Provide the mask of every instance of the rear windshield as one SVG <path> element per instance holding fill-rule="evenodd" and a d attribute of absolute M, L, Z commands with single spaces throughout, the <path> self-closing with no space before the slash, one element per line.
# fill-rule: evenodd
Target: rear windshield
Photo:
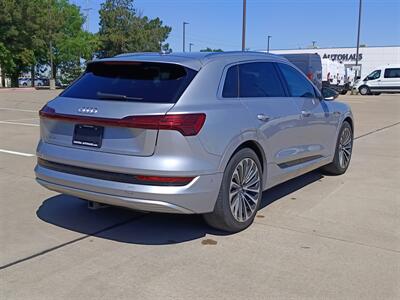
<path fill-rule="evenodd" d="M 175 103 L 193 79 L 197 72 L 193 70 L 179 65 L 164 63 L 138 62 L 125 62 L 112 61 L 108 62 L 97 62 L 89 63 L 84 74 L 60 95 L 65 97 L 113 100 L 164 103 Z"/>

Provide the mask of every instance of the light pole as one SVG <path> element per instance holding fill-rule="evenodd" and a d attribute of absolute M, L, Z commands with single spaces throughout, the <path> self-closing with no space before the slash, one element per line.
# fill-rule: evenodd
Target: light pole
<path fill-rule="evenodd" d="M 358 24 L 357 41 L 356 59 L 356 67 L 358 66 L 359 56 L 360 37 L 360 28 L 361 22 L 362 4 L 362 0 L 359 0 L 359 9 Z M 356 68 L 356 76 L 358 75 L 358 71 Z"/>
<path fill-rule="evenodd" d="M 185 38 L 186 32 L 185 34 L 186 29 L 185 31 L 186 25 L 190 24 L 187 22 L 183 22 L 183 52 L 185 52 L 185 40 L 186 36 Z"/>
<path fill-rule="evenodd" d="M 359 56 L 360 36 L 361 17 L 362 11 L 362 0 L 359 0 L 359 4 L 358 23 L 357 39 L 356 54 L 356 60 L 355 67 L 356 65 L 355 73 L 355 77 L 354 82 L 356 81 L 358 76 L 359 76 L 358 68 Z M 354 94 L 354 88 L 352 88 L 351 93 L 352 94 Z"/>
<path fill-rule="evenodd" d="M 194 44 L 193 43 L 189 43 L 189 52 L 192 52 L 192 46 L 194 46 Z"/>
<path fill-rule="evenodd" d="M 242 26 L 242 51 L 245 51 L 246 43 L 245 38 L 246 40 L 246 0 L 243 0 L 243 9 Z"/>
<path fill-rule="evenodd" d="M 270 40 L 272 36 L 268 35 L 267 46 L 267 53 L 269 53 L 270 47 Z"/>

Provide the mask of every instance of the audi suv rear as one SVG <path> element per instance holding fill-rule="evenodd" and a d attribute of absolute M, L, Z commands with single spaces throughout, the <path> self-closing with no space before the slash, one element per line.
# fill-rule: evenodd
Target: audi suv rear
<path fill-rule="evenodd" d="M 234 52 L 218 54 L 201 53 L 183 54 L 128 54 L 90 62 L 84 74 L 56 98 L 45 105 L 40 112 L 41 137 L 37 149 L 38 162 L 35 170 L 38 182 L 48 189 L 94 202 L 126 207 L 138 210 L 169 213 L 202 214 L 210 225 L 228 231 L 239 231 L 250 225 L 260 204 L 263 190 L 313 169 L 323 166 L 330 172 L 340 174 L 347 169 L 351 153 L 353 132 L 351 112 L 347 106 L 338 102 L 324 102 L 318 90 L 293 66 L 285 59 L 277 56 L 250 52 Z"/>

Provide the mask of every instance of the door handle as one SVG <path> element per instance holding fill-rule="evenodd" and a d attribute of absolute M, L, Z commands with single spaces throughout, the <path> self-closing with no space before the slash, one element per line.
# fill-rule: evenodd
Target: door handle
<path fill-rule="evenodd" d="M 257 116 L 258 120 L 265 122 L 267 122 L 270 118 L 270 117 L 264 114 L 258 114 Z"/>
<path fill-rule="evenodd" d="M 301 113 L 303 117 L 309 117 L 313 114 L 309 111 L 302 111 Z"/>

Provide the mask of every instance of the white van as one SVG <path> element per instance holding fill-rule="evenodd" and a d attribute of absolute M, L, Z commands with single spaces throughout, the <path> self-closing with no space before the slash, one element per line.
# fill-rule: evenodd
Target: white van
<path fill-rule="evenodd" d="M 383 92 L 396 93 L 400 93 L 400 65 L 396 64 L 397 65 L 388 65 L 381 67 L 377 68 L 362 80 L 360 80 L 355 84 L 355 88 L 358 90 L 361 95 L 378 94 Z"/>

